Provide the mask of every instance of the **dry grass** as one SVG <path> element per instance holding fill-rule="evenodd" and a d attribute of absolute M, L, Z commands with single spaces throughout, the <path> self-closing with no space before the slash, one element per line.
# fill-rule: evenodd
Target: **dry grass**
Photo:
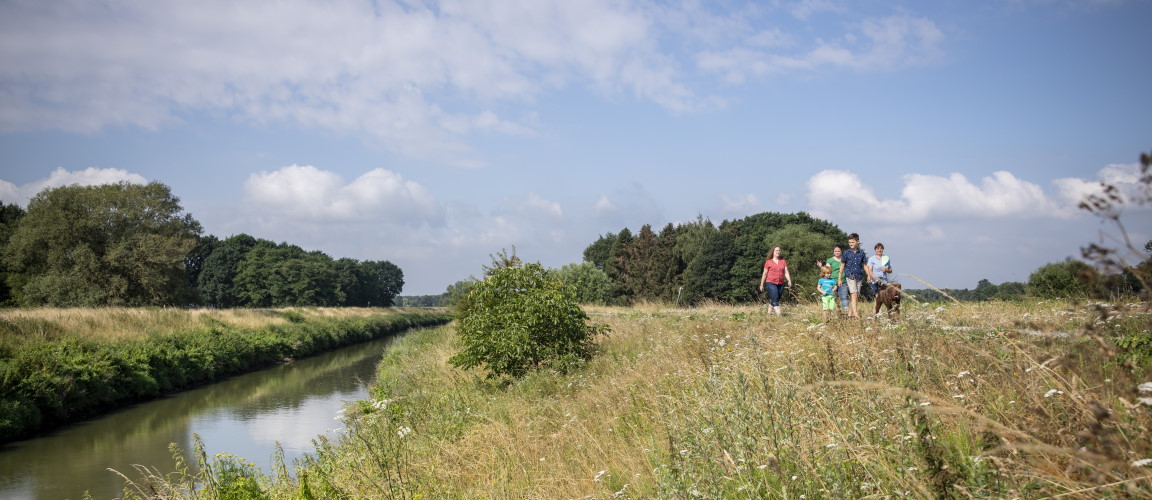
<path fill-rule="evenodd" d="M 223 326 L 243 330 L 256 330 L 269 325 L 287 323 L 288 319 L 280 313 L 284 311 L 293 311 L 307 317 L 347 317 L 379 315 L 383 311 L 390 313 L 400 313 L 417 311 L 410 308 L 325 308 L 311 307 L 268 309 L 194 309 L 172 308 L 45 308 L 0 310 L 0 321 L 20 323 L 26 331 L 35 329 L 33 325 L 39 323 L 55 331 L 66 332 L 86 338 L 108 340 L 119 340 L 142 336 L 165 335 L 211 326 Z"/>
<path fill-rule="evenodd" d="M 631 308 L 590 307 L 592 319 L 612 326 L 596 358 L 575 374 L 536 373 L 505 386 L 484 380 L 481 373 L 464 373 L 445 363 L 457 348 L 451 327 L 412 333 L 396 343 L 382 365 L 370 411 L 349 411 L 350 426 L 342 445 L 322 445 L 307 473 L 314 492 L 321 483 L 354 497 L 447 498 L 779 498 L 950 497 L 1043 498 L 1152 497 L 1152 470 L 1140 461 L 1152 457 L 1152 411 L 1136 403 L 1136 387 L 1152 378 L 1146 371 L 1109 362 L 1114 353 L 1102 331 L 1152 325 L 1143 307 L 1077 304 L 1049 302 L 907 305 L 902 322 L 878 319 L 824 323 L 815 305 L 786 307 L 784 318 L 770 317 L 763 308 L 722 306 L 675 308 L 653 303 Z M 298 496 L 301 485 L 290 481 L 273 486 L 274 497 Z"/>

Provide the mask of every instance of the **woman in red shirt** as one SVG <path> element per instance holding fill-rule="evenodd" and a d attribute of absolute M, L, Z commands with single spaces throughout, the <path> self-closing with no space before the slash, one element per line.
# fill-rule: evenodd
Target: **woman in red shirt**
<path fill-rule="evenodd" d="M 787 287 L 792 287 L 792 281 L 787 267 L 787 263 L 784 259 L 780 258 L 781 250 L 778 246 L 773 248 L 771 254 L 765 263 L 760 285 L 760 291 L 763 292 L 767 286 L 771 307 L 776 315 L 780 317 L 781 313 L 779 302 L 779 298 L 784 287 L 784 282 L 787 281 Z"/>

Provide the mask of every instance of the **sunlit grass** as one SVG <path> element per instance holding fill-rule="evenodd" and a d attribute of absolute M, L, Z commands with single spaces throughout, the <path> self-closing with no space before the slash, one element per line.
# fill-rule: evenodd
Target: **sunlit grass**
<path fill-rule="evenodd" d="M 483 373 L 461 372 L 445 363 L 458 347 L 451 327 L 412 333 L 397 341 L 382 364 L 372 400 L 347 411 L 348 428 L 342 443 L 322 443 L 296 480 L 281 480 L 270 486 L 273 496 L 292 499 L 305 485 L 324 496 L 423 498 L 688 498 L 1021 497 L 1152 496 L 1152 411 L 1138 403 L 1137 386 L 1152 379 L 1142 368 L 1116 363 L 1108 335 L 1150 326 L 1143 306 L 1026 301 L 1014 303 L 905 305 L 903 320 L 823 321 L 816 305 L 786 307 L 784 318 L 771 317 L 760 307 L 711 306 L 690 308 L 648 303 L 634 308 L 589 307 L 593 320 L 612 326 L 595 359 L 571 374 L 537 373 L 504 386 L 484 379 Z"/>
<path fill-rule="evenodd" d="M 243 330 L 256 330 L 270 325 L 283 324 L 290 322 L 281 312 L 292 311 L 307 317 L 335 318 L 368 317 L 383 314 L 397 314 L 429 310 L 410 308 L 330 308 L 306 307 L 271 309 L 214 309 L 152 308 L 110 308 L 37 308 L 0 310 L 0 322 L 6 322 L 16 326 L 26 334 L 50 336 L 60 332 L 95 340 L 124 340 L 138 337 L 161 336 L 215 326 L 219 326 Z"/>

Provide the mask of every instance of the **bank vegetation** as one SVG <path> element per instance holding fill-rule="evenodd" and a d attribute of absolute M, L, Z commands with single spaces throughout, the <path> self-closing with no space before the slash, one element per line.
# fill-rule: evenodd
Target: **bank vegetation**
<path fill-rule="evenodd" d="M 184 464 L 172 475 L 168 463 L 124 472 L 127 497 L 283 498 L 1152 498 L 1152 375 L 1147 359 L 1129 356 L 1115 340 L 1150 331 L 1152 317 L 1145 304 L 1032 299 L 1023 301 L 919 305 L 907 300 L 901 320 L 823 321 L 816 305 L 796 305 L 779 319 L 754 306 L 707 305 L 680 309 L 663 304 L 588 308 L 592 320 L 609 326 L 591 361 L 564 374 L 541 369 L 513 381 L 488 378 L 479 370 L 463 371 L 447 362 L 461 348 L 452 326 L 413 332 L 398 340 L 383 360 L 371 398 L 345 409 L 346 429 L 339 440 L 317 438 L 315 451 L 299 462 L 264 471 L 239 457 L 198 455 L 201 469 Z"/>
<path fill-rule="evenodd" d="M 108 410 L 260 368 L 419 327 L 445 324 L 451 319 L 447 311 L 364 308 L 300 308 L 227 310 L 162 308 L 41 308 L 0 310 L 0 444 Z"/>

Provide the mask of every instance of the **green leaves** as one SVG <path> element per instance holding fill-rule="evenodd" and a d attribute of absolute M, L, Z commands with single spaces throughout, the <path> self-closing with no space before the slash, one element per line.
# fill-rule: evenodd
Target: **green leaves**
<path fill-rule="evenodd" d="M 43 191 L 30 201 L 27 212 L 13 229 L 5 255 L 11 274 L 7 282 L 14 285 L 13 293 L 21 305 L 90 306 L 121 305 L 172 305 L 182 303 L 189 293 L 184 271 L 184 259 L 196 244 L 201 228 L 181 207 L 166 185 L 154 182 L 143 186 L 124 183 L 93 186 L 66 186 Z"/>
<path fill-rule="evenodd" d="M 485 280 L 474 283 L 457 304 L 457 330 L 464 348 L 448 361 L 461 368 L 486 367 L 489 378 L 504 377 L 518 378 L 535 369 L 547 366 L 563 371 L 573 364 L 591 358 L 594 336 L 608 331 L 605 325 L 587 325 L 588 317 L 579 306 L 572 288 L 566 284 L 549 278 L 544 268 L 537 263 L 491 268 Z"/>

